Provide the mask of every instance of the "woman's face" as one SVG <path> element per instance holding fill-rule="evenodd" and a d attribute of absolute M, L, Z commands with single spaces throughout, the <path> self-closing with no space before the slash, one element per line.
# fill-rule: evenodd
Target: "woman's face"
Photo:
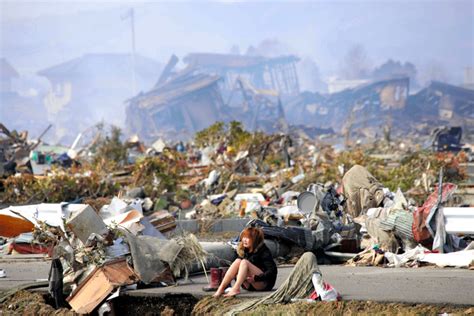
<path fill-rule="evenodd" d="M 249 248 L 250 246 L 250 238 L 246 237 L 243 237 L 242 239 L 242 243 L 245 248 Z"/>

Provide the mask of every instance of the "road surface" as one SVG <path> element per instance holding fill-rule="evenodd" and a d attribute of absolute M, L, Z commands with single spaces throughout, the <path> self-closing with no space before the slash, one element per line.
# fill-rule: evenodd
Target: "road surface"
<path fill-rule="evenodd" d="M 474 271 L 465 269 L 427 267 L 417 268 L 391 268 L 369 267 L 349 267 L 338 265 L 325 265 L 320 267 L 325 281 L 329 282 L 342 294 L 343 300 L 354 300 L 388 302 L 444 304 L 474 305 Z M 49 262 L 41 261 L 20 262 L 0 260 L 0 268 L 6 271 L 8 277 L 0 279 L 0 291 L 8 289 L 21 284 L 46 279 L 49 271 Z M 202 287 L 207 285 L 205 277 L 201 275 L 190 278 L 190 283 L 177 286 L 128 291 L 127 295 L 138 296 L 161 296 L 167 293 L 189 293 L 199 297 L 212 294 L 201 291 Z M 279 273 L 276 288 L 282 283 L 292 270 L 291 266 L 279 267 Z M 251 297 L 257 295 L 267 295 L 269 292 L 243 292 L 242 297 Z"/>

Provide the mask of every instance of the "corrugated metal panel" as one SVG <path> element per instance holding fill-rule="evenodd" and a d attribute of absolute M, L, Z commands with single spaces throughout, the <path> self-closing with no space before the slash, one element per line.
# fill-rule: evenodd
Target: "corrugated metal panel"
<path fill-rule="evenodd" d="M 391 212 L 385 220 L 381 221 L 380 225 L 383 230 L 393 230 L 398 237 L 404 238 L 413 239 L 412 227 L 413 219 L 413 214 L 410 212 L 401 210 L 397 211 Z"/>

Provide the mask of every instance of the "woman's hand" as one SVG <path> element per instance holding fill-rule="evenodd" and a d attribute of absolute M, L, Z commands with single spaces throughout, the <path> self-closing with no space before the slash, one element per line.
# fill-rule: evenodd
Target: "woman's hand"
<path fill-rule="evenodd" d="M 254 275 L 250 276 L 249 275 L 246 279 L 246 281 L 250 283 L 254 283 L 255 281 Z"/>

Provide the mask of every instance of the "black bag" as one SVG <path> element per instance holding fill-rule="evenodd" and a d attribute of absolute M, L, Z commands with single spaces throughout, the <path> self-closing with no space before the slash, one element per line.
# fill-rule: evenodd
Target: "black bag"
<path fill-rule="evenodd" d="M 49 284 L 49 292 L 55 300 L 55 306 L 57 309 L 65 306 L 65 302 L 63 292 L 63 268 L 60 259 L 56 258 L 58 259 L 53 259 L 51 265 L 48 278 Z"/>

